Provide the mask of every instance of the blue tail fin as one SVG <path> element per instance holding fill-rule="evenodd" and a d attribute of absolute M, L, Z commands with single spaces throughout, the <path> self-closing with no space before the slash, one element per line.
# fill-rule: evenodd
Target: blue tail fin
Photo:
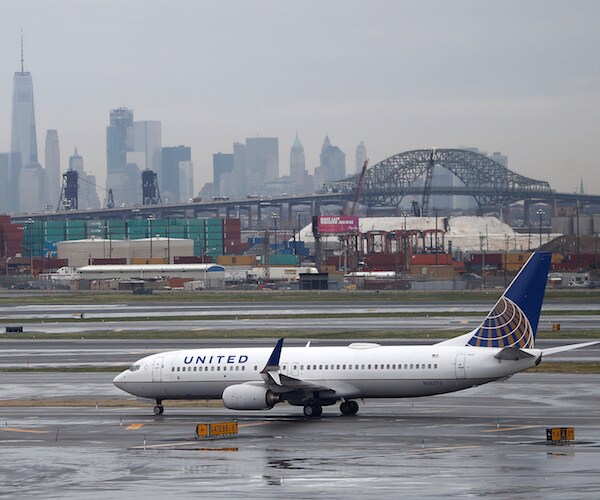
<path fill-rule="evenodd" d="M 551 253 L 543 252 L 534 252 L 482 323 L 474 332 L 467 345 L 482 347 L 505 347 L 514 346 L 522 348 L 533 348 L 551 259 Z"/>

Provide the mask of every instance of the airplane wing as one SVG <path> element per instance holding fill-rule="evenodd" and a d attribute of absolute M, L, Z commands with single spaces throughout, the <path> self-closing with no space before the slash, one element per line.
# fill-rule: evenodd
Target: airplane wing
<path fill-rule="evenodd" d="M 554 354 L 575 349 L 586 347 L 600 343 L 600 341 L 592 341 L 590 342 L 575 344 L 566 345 L 552 348 L 544 349 L 542 350 L 542 354 L 545 356 Z"/>
<path fill-rule="evenodd" d="M 311 392 L 319 392 L 321 397 L 327 397 L 327 393 L 335 398 L 348 397 L 352 397 L 359 392 L 353 385 L 340 381 L 329 381 L 325 384 L 321 384 L 317 382 L 310 382 L 285 375 L 280 372 L 279 362 L 284 339 L 282 337 L 278 341 L 265 366 L 261 372 L 261 376 L 265 384 L 273 393 L 284 395 L 287 393 L 298 392 L 310 393 Z"/>

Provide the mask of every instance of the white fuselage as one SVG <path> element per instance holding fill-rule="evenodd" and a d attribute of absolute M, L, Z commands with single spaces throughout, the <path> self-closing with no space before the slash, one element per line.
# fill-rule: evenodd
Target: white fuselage
<path fill-rule="evenodd" d="M 504 378 L 534 366 L 541 356 L 541 350 L 525 349 L 532 357 L 516 360 L 496 359 L 495 355 L 502 349 L 464 346 L 382 346 L 375 344 L 354 343 L 344 347 L 283 347 L 279 364 L 282 375 L 328 387 L 334 391 L 318 394 L 318 398 L 336 400 L 342 398 L 395 398 L 425 396 L 450 392 Z M 262 382 L 261 371 L 272 353 L 272 348 L 228 348 L 171 351 L 148 356 L 136 362 L 133 367 L 117 376 L 114 381 L 116 386 L 136 396 L 155 399 L 219 399 L 228 386 L 250 382 Z"/>

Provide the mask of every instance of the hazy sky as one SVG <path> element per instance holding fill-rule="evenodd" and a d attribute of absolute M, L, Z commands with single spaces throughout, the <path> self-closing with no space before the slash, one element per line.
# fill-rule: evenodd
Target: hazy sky
<path fill-rule="evenodd" d="M 211 1 L 189 0 L 0 0 L 0 151 L 9 151 L 12 78 L 20 63 L 20 29 L 25 36 L 25 69 L 33 75 L 39 152 L 42 163 L 46 129 L 58 129 L 63 169 L 76 145 L 87 167 L 104 185 L 106 172 L 106 130 L 110 109 L 124 105 L 134 110 L 134 120 L 161 120 L 163 146 L 189 145 L 195 165 L 196 189 L 212 178 L 212 153 L 232 151 L 232 142 L 259 135 L 279 137 L 280 173 L 289 173 L 289 151 L 297 130 L 305 149 L 308 172 L 314 170 L 325 134 L 347 154 L 347 172 L 353 172 L 355 146 L 363 139 L 372 165 L 397 153 L 417 148 L 474 146 L 508 155 L 510 169 L 527 176 L 549 181 L 559 191 L 571 192 L 583 177 L 587 193 L 600 193 L 600 1 L 470 0 L 458 1 L 397 0 Z"/>

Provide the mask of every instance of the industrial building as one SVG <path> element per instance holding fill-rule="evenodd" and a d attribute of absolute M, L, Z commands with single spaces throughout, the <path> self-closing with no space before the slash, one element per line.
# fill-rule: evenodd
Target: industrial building
<path fill-rule="evenodd" d="M 225 281 L 225 267 L 214 264 L 161 264 L 159 265 L 92 265 L 84 266 L 78 269 L 79 279 L 85 281 L 91 281 L 122 282 L 134 280 L 145 281 L 157 281 L 169 283 L 170 278 L 178 278 L 182 282 L 189 281 L 199 282 L 197 288 L 206 289 L 223 289 Z"/>
<path fill-rule="evenodd" d="M 194 247 L 194 242 L 190 239 L 169 238 L 157 236 L 156 237 L 133 240 L 117 240 L 101 238 L 96 238 L 58 242 L 56 245 L 58 258 L 67 260 L 70 267 L 79 267 L 93 263 L 116 264 L 163 264 L 174 263 L 177 258 L 193 255 Z"/>

